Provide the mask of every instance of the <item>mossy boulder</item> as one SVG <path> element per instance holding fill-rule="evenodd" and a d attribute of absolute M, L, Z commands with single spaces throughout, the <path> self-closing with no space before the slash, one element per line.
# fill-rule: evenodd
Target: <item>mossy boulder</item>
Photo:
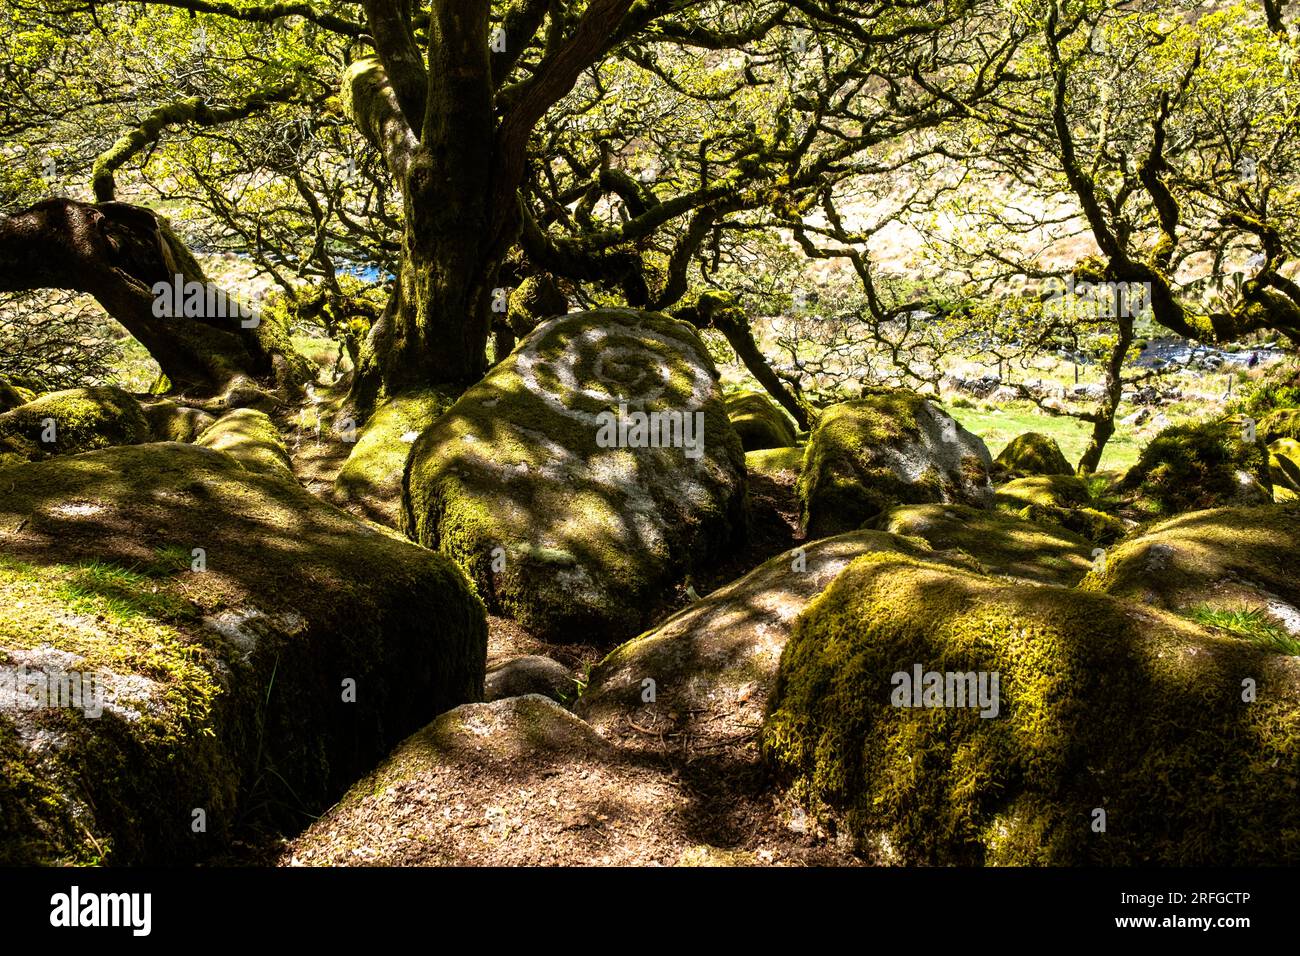
<path fill-rule="evenodd" d="M 1260 615 L 1273 619 L 1290 633 L 1300 635 L 1300 579 L 1295 570 L 1296 557 L 1300 554 L 1300 502 L 1254 507 L 1225 508 L 1189 513 L 1157 524 L 1108 551 L 1103 566 L 1089 574 L 1081 586 L 1186 614 L 1214 610 Z"/>
<path fill-rule="evenodd" d="M 378 408 L 366 423 L 335 481 L 330 498 L 336 504 L 350 512 L 394 528 L 400 525 L 402 505 L 402 483 L 408 458 L 416 440 L 455 400 L 441 390 L 430 390 L 403 394 L 390 399 Z"/>
<path fill-rule="evenodd" d="M 1281 408 L 1271 412 L 1259 420 L 1257 427 L 1257 434 L 1264 442 L 1271 443 L 1279 439 L 1300 440 L 1300 408 Z"/>
<path fill-rule="evenodd" d="M 574 708 L 606 737 L 634 750 L 654 744 L 634 727 L 647 725 L 651 711 L 666 719 L 658 728 L 704 745 L 738 738 L 759 723 L 776 677 L 781 654 L 797 615 L 856 557 L 878 551 L 890 551 L 973 569 L 979 566 L 961 555 L 935 555 L 924 541 L 867 529 L 815 541 L 773 558 L 740 579 L 717 590 L 675 614 L 664 623 L 614 650 L 592 670 L 585 690 Z"/>
<path fill-rule="evenodd" d="M 896 504 L 952 502 L 984 507 L 991 498 L 990 472 L 991 456 L 982 441 L 920 395 L 904 390 L 886 390 L 826 409 L 808 441 L 799 487 L 804 527 L 811 538 L 852 530 Z"/>
<path fill-rule="evenodd" d="M 1055 440 L 1045 434 L 1030 432 L 1016 437 L 1009 442 L 995 460 L 995 468 L 1006 474 L 1016 476 L 1043 475 L 1072 475 L 1074 471 Z"/>
<path fill-rule="evenodd" d="M 0 674 L 13 682 L 17 675 L 90 674 L 103 690 L 101 716 L 68 707 L 31 706 L 16 693 L 0 694 L 0 863 L 174 863 L 226 855 L 242 824 L 297 829 L 306 815 L 324 808 L 403 737 L 442 711 L 481 696 L 486 654 L 486 615 L 465 578 L 446 559 L 351 517 L 287 482 L 249 472 L 227 454 L 193 445 L 161 443 L 101 450 L 7 469 L 0 511 Z M 195 810 L 202 810 L 207 832 L 194 832 Z"/>
<path fill-rule="evenodd" d="M 857 559 L 802 614 L 786 647 L 762 734 L 765 755 L 794 796 L 852 840 L 874 862 L 939 865 L 1294 865 L 1300 857 L 1300 661 L 1201 628 L 1170 615 L 1100 594 L 1014 583 L 883 551 Z M 921 668 L 920 707 L 907 684 Z"/>
<path fill-rule="evenodd" d="M 728 396 L 726 403 L 728 417 L 746 452 L 764 449 L 787 448 L 796 444 L 795 422 L 766 394 L 754 391 L 745 391 Z"/>
<path fill-rule="evenodd" d="M 292 466 L 286 446 L 275 424 L 265 412 L 250 408 L 242 408 L 225 414 L 210 426 L 196 439 L 195 444 L 201 447 L 212 448 L 230 455 L 249 471 L 271 477 L 292 478 Z"/>
<path fill-rule="evenodd" d="M 1269 443 L 1269 459 L 1270 476 L 1275 502 L 1290 501 L 1300 498 L 1300 441 L 1289 438 L 1281 438 Z"/>
<path fill-rule="evenodd" d="M 0 451 L 33 459 L 119 445 L 137 444 L 150 441 L 152 437 L 149 424 L 138 401 L 125 391 L 111 385 L 51 392 L 0 415 Z"/>
<path fill-rule="evenodd" d="M 404 483 L 403 528 L 415 541 L 448 554 L 470 575 L 489 608 L 512 618 L 544 640 L 615 642 L 635 634 L 646 624 L 647 610 L 672 583 L 721 552 L 743 528 L 745 479 L 743 451 L 727 419 L 713 364 L 692 326 L 658 314 L 618 308 L 573 314 L 544 323 L 421 435 L 413 448 Z M 664 429 L 638 428 L 650 413 Z"/>
<path fill-rule="evenodd" d="M 780 481 L 789 481 L 797 478 L 802 470 L 805 449 L 799 446 L 764 449 L 745 453 L 746 473 L 762 475 Z"/>
<path fill-rule="evenodd" d="M 1235 417 L 1220 420 L 1166 428 L 1153 438 L 1117 487 L 1120 493 L 1130 495 L 1138 509 L 1157 515 L 1172 515 L 1187 511 L 1225 506 L 1268 503 L 1271 499 L 1267 449 L 1261 442 L 1248 440 L 1251 431 L 1243 419 Z"/>
<path fill-rule="evenodd" d="M 995 508 L 1028 521 L 1057 525 L 1101 546 L 1121 539 L 1130 530 L 1123 520 L 1096 508 L 1085 481 L 1075 475 L 1037 475 L 1013 480 L 998 488 L 994 498 Z"/>
<path fill-rule="evenodd" d="M 0 412 L 4 412 L 28 403 L 34 400 L 36 396 L 31 390 L 17 386 L 5 377 L 0 376 Z"/>
<path fill-rule="evenodd" d="M 989 573 L 1062 586 L 1072 586 L 1080 581 L 1090 568 L 1094 544 L 1083 537 L 1053 524 L 1035 522 L 1007 514 L 958 505 L 912 505 L 895 507 L 875 520 L 877 528 L 894 534 L 922 539 L 937 551 L 958 551 L 972 558 Z"/>
<path fill-rule="evenodd" d="M 215 416 L 202 409 L 180 405 L 170 400 L 149 402 L 142 407 L 149 424 L 153 440 L 192 443 L 204 431 L 217 420 Z"/>

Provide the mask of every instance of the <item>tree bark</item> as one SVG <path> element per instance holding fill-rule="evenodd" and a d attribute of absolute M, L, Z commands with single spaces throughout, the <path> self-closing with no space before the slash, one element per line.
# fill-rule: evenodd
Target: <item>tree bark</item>
<path fill-rule="evenodd" d="M 58 198 L 43 201 L 18 213 L 0 217 L 0 291 L 10 292 L 61 288 L 91 295 L 150 352 L 175 389 L 198 395 L 219 393 L 237 374 L 293 390 L 308 378 L 307 362 L 293 352 L 286 333 L 272 322 L 260 321 L 248 328 L 236 305 L 238 299 L 221 290 L 219 308 L 203 308 L 200 315 L 171 317 L 155 315 L 155 283 L 174 283 L 176 277 L 208 287 L 208 281 L 194 257 L 161 217 L 146 208 L 116 202 L 91 204 Z"/>

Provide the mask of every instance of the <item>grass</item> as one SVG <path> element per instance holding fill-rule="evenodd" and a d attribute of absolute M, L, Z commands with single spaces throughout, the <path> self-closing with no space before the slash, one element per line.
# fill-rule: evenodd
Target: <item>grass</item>
<path fill-rule="evenodd" d="M 1072 465 L 1076 464 L 1086 449 L 1091 432 L 1091 425 L 1069 417 L 1048 415 L 1028 402 L 1011 402 L 998 407 L 985 406 L 959 407 L 951 404 L 944 406 L 962 426 L 981 437 L 995 458 L 1012 438 L 1032 430 L 1053 438 Z M 1125 470 L 1136 462 L 1144 441 L 1132 430 L 1117 423 L 1116 432 L 1107 443 L 1100 465 L 1101 470 Z"/>
<path fill-rule="evenodd" d="M 1258 609 L 1244 610 L 1233 610 L 1201 606 L 1191 610 L 1189 616 L 1198 623 L 1218 629 L 1288 655 L 1300 655 L 1300 641 Z"/>

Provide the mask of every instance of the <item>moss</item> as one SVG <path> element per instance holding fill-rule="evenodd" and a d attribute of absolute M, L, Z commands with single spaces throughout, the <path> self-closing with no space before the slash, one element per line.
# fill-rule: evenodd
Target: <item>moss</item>
<path fill-rule="evenodd" d="M 810 536 L 819 537 L 855 529 L 893 505 L 947 501 L 982 505 L 987 497 L 990 458 L 982 442 L 920 396 L 904 390 L 884 390 L 861 399 L 836 405 L 823 413 L 807 444 L 799 487 L 804 526 Z"/>
<path fill-rule="evenodd" d="M 1136 506 L 1153 514 L 1170 515 L 1192 510 L 1268 501 L 1271 496 L 1267 450 L 1260 442 L 1244 440 L 1248 432 L 1242 419 L 1229 418 L 1195 424 L 1172 426 L 1159 433 L 1142 452 L 1138 461 L 1125 476 L 1117 490 L 1133 495 Z"/>
<path fill-rule="evenodd" d="M 1300 440 L 1300 408 L 1283 408 L 1273 411 L 1258 421 L 1257 428 L 1257 434 L 1264 442 L 1271 443 L 1279 439 Z"/>
<path fill-rule="evenodd" d="M 546 318 L 566 314 L 568 310 L 568 301 L 551 276 L 543 274 L 526 277 L 518 287 L 510 293 L 507 304 L 507 324 L 517 337 L 526 336 Z"/>
<path fill-rule="evenodd" d="M 265 412 L 249 408 L 242 408 L 228 413 L 204 430 L 194 443 L 201 447 L 210 448 L 229 454 L 250 472 L 271 477 L 292 477 L 292 466 L 287 449 L 274 423 Z"/>
<path fill-rule="evenodd" d="M 1232 609 L 1277 609 L 1277 601 L 1300 609 L 1300 581 L 1294 573 L 1295 555 L 1300 552 L 1300 504 L 1288 504 L 1217 509 L 1187 514 L 1153 525 L 1138 536 L 1126 540 L 1108 552 L 1103 568 L 1089 573 L 1082 586 L 1185 613 L 1191 608 L 1202 605 Z"/>
<path fill-rule="evenodd" d="M 1097 544 L 1110 544 L 1124 536 L 1128 529 L 1122 520 L 1095 507 L 1086 482 L 1075 475 L 1040 475 L 1013 480 L 999 488 L 994 497 L 995 507 L 1025 520 L 1058 526 Z"/>
<path fill-rule="evenodd" d="M 876 519 L 875 525 L 882 530 L 899 535 L 921 538 L 937 551 L 955 550 L 970 556 L 989 572 L 1046 583 L 1069 586 L 1078 583 L 1089 569 L 1093 544 L 1080 536 L 1051 524 L 1039 524 L 1015 516 L 958 505 L 915 505 L 895 507 Z"/>
<path fill-rule="evenodd" d="M 131 395 L 115 387 L 104 386 L 52 392 L 0 415 L 0 451 L 35 459 L 117 445 L 144 443 L 151 440 L 151 430 L 140 405 Z"/>
<path fill-rule="evenodd" d="M 94 719 L 66 708 L 30 710 L 0 704 L 0 807 L 0 860 L 9 863 L 190 861 L 225 854 L 244 823 L 298 829 L 402 737 L 443 709 L 481 696 L 486 653 L 485 613 L 461 574 L 442 558 L 351 519 L 289 482 L 252 474 L 224 453 L 189 445 L 165 443 L 109 449 L 6 469 L 7 496 L 0 502 L 0 666 L 99 673 L 107 693 L 104 714 Z M 194 807 L 207 813 L 208 833 L 196 834 L 189 828 Z M 357 702 L 344 704 L 340 688 L 344 679 L 356 680 Z"/>
<path fill-rule="evenodd" d="M 415 439 L 454 403 L 454 397 L 438 389 L 399 395 L 387 401 L 370 417 L 336 479 L 332 496 L 334 502 L 350 512 L 391 527 L 400 525 L 402 480 Z"/>
<path fill-rule="evenodd" d="M 801 473 L 805 451 L 803 446 L 788 447 L 765 449 L 749 452 L 745 456 L 746 468 L 749 473 L 778 478 L 783 474 L 797 476 Z"/>
<path fill-rule="evenodd" d="M 17 387 L 5 377 L 0 375 L 0 413 L 16 408 L 33 400 L 36 396 L 30 390 Z"/>
<path fill-rule="evenodd" d="M 781 779 L 819 816 L 851 835 L 861 851 L 882 862 L 948 865 L 1228 865 L 1295 864 L 1300 858 L 1300 663 L 1232 638 L 1213 635 L 1190 623 L 1099 594 L 1008 583 L 898 555 L 876 554 L 859 558 L 800 616 L 786 649 L 762 734 L 764 752 Z M 974 708 L 893 707 L 894 673 L 912 673 L 916 663 L 927 671 L 999 674 L 998 715 L 985 718 Z M 1241 699 L 1246 678 L 1260 689 L 1254 703 Z M 1106 812 L 1105 832 L 1092 829 L 1098 807 Z"/>
<path fill-rule="evenodd" d="M 1273 488 L 1274 500 L 1279 502 L 1295 500 L 1300 497 L 1300 441 L 1289 438 L 1278 438 L 1269 445 L 1269 473 Z"/>
<path fill-rule="evenodd" d="M 654 313 L 610 309 L 569 315 L 543 324 L 415 442 L 404 481 L 403 530 L 416 541 L 449 555 L 470 575 L 490 608 L 516 619 L 540 636 L 616 641 L 639 632 L 651 603 L 668 584 L 719 553 L 743 527 L 744 458 L 720 399 L 715 369 L 691 326 Z M 621 399 L 631 409 L 703 415 L 702 455 L 691 459 L 681 447 L 641 448 L 599 447 L 599 414 L 616 412 Z"/>
<path fill-rule="evenodd" d="M 765 394 L 752 391 L 745 391 L 728 396 L 726 403 L 727 415 L 746 452 L 764 449 L 785 448 L 796 445 L 795 424 L 791 418 Z"/>
<path fill-rule="evenodd" d="M 216 421 L 214 416 L 200 409 L 178 405 L 169 399 L 150 403 L 142 407 L 149 424 L 153 440 L 191 443 L 205 430 Z"/>
<path fill-rule="evenodd" d="M 1004 448 L 995 461 L 995 468 L 1005 473 L 1017 476 L 1040 475 L 1072 475 L 1074 471 L 1057 444 L 1051 437 L 1040 433 L 1029 432 L 1016 437 Z"/>

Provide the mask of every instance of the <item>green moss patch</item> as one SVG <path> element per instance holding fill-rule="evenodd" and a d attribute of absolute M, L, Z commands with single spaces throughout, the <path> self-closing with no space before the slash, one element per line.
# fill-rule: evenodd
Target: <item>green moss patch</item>
<path fill-rule="evenodd" d="M 250 408 L 241 408 L 224 415 L 205 430 L 195 441 L 196 445 L 217 450 L 233 456 L 247 471 L 271 477 L 292 477 L 292 468 L 287 449 L 279 432 L 271 418 L 264 412 Z"/>
<path fill-rule="evenodd" d="M 1257 441 L 1247 441 L 1250 431 L 1242 418 L 1230 418 L 1196 424 L 1172 426 L 1159 433 L 1142 452 L 1138 462 L 1125 476 L 1117 490 L 1133 496 L 1136 506 L 1152 514 L 1171 515 L 1187 511 L 1231 505 L 1262 503 L 1271 500 L 1267 448 Z"/>
<path fill-rule="evenodd" d="M 1269 444 L 1269 472 L 1275 502 L 1292 501 L 1300 497 L 1300 441 L 1289 438 L 1278 438 Z"/>
<path fill-rule="evenodd" d="M 1041 433 L 1029 432 L 1018 436 L 1010 441 L 995 460 L 995 467 L 1005 473 L 1018 476 L 1039 475 L 1072 475 L 1074 471 L 1054 439 Z"/>
<path fill-rule="evenodd" d="M 772 766 L 800 801 L 853 838 L 862 853 L 879 862 L 950 865 L 1210 865 L 1295 864 L 1300 852 L 1300 662 L 1162 613 L 1098 594 L 1009 583 L 899 555 L 880 553 L 858 558 L 803 613 L 786 648 L 763 730 L 764 749 Z M 996 717 L 970 706 L 896 707 L 897 673 L 913 674 L 918 663 L 925 671 L 998 675 Z"/>
<path fill-rule="evenodd" d="M 152 437 L 149 424 L 140 405 L 131 395 L 115 387 L 104 386 L 52 392 L 0 414 L 0 452 L 20 455 L 28 460 L 119 445 L 136 444 L 150 441 Z"/>
<path fill-rule="evenodd" d="M 764 449 L 786 448 L 796 444 L 795 422 L 765 393 L 746 391 L 727 396 L 726 403 L 728 417 L 746 452 Z"/>

